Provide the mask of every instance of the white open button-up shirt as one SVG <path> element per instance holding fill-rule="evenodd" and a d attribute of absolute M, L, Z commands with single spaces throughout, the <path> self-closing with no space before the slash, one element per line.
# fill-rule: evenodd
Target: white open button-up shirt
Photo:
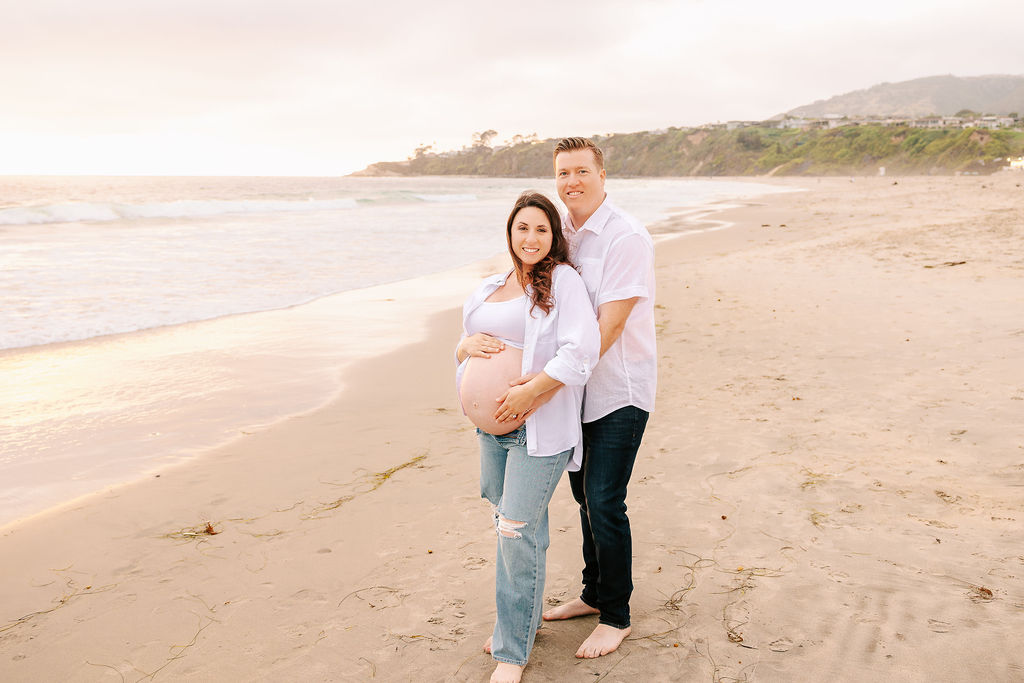
<path fill-rule="evenodd" d="M 648 412 L 654 411 L 657 374 L 657 358 L 654 316 L 654 300 L 655 294 L 653 241 L 644 226 L 609 202 L 607 198 L 580 228 L 573 226 L 570 215 L 563 216 L 563 230 L 570 244 L 570 256 L 580 271 L 595 310 L 605 303 L 639 297 L 620 337 L 603 355 L 594 370 L 586 388 L 583 411 L 583 422 L 592 422 L 620 408 L 631 405 Z"/>
<path fill-rule="evenodd" d="M 543 372 L 565 385 L 556 391 L 553 397 L 526 420 L 527 451 L 530 456 L 551 456 L 572 448 L 574 452 L 567 466 L 568 471 L 579 471 L 582 458 L 582 434 L 580 417 L 583 389 L 597 361 L 600 351 L 600 336 L 593 307 L 580 275 L 569 265 L 558 265 L 552 275 L 552 291 L 554 305 L 549 315 L 541 309 L 526 307 L 526 322 L 522 364 L 522 374 Z M 469 298 L 463 308 L 464 336 L 489 330 L 468 330 L 465 321 L 494 291 L 503 285 L 511 273 L 488 277 Z M 468 358 L 458 368 L 456 375 L 457 386 L 461 383 L 461 375 Z"/>

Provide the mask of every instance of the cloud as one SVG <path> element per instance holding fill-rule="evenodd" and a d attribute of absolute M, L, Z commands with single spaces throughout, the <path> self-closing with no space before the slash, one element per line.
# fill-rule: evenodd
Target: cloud
<path fill-rule="evenodd" d="M 1003 0 L 980 0 L 967 8 L 958 0 L 900 3 L 871 0 L 840 6 L 784 0 L 774 3 L 646 0 L 628 5 L 604 0 L 584 4 L 525 1 L 510 6 L 449 1 L 351 4 L 324 0 L 286 2 L 182 0 L 172 4 L 117 0 L 75 3 L 64 0 L 37 0 L 5 10 L 4 40 L 0 42 L 0 80 L 6 89 L 0 131 L 55 148 L 53 160 L 82 154 L 100 141 L 125 168 L 160 168 L 161 155 L 208 165 L 211 173 L 238 168 L 234 159 L 259 160 L 262 173 L 297 171 L 341 172 L 378 159 L 401 158 L 422 142 L 449 149 L 469 143 L 473 131 L 497 128 L 502 137 L 535 132 L 543 136 L 617 132 L 740 118 L 762 119 L 811 101 L 879 83 L 942 73 L 962 75 L 1020 71 L 1017 27 L 1024 24 L 1024 9 Z M 1 171 L 14 172 L 17 161 L 10 156 Z"/>

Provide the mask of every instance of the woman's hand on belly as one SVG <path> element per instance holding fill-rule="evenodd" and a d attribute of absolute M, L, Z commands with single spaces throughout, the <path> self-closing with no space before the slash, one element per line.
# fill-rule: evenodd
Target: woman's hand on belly
<path fill-rule="evenodd" d="M 491 358 L 490 354 L 499 353 L 505 349 L 505 344 L 499 340 L 491 336 L 484 333 L 477 333 L 466 337 L 461 341 L 457 350 L 457 355 L 460 362 L 464 360 L 468 357 L 474 357 Z"/>
<path fill-rule="evenodd" d="M 521 385 L 513 386 L 497 399 L 500 404 L 493 416 L 495 420 L 502 423 L 524 417 L 531 408 L 537 396 L 534 390 L 534 385 L 529 383 Z"/>
<path fill-rule="evenodd" d="M 538 394 L 533 402 L 527 409 L 526 413 L 535 412 L 553 398 L 562 385 L 559 382 L 558 385 L 550 389 L 543 391 Z M 510 386 L 523 385 L 530 382 L 541 373 L 532 372 L 510 381 Z"/>

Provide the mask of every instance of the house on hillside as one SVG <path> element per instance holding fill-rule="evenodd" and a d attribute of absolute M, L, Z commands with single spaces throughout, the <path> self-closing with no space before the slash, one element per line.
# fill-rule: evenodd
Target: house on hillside
<path fill-rule="evenodd" d="M 1010 170 L 1024 171 L 1024 156 L 1013 159 L 1008 159 L 1009 165 L 1007 168 Z"/>
<path fill-rule="evenodd" d="M 854 124 L 857 122 L 851 122 L 845 115 L 835 114 L 826 114 L 824 117 L 824 123 L 826 128 L 832 129 L 846 125 Z"/>

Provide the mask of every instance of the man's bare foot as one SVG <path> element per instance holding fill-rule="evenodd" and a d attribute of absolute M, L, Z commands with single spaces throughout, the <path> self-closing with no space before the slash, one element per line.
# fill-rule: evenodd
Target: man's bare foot
<path fill-rule="evenodd" d="M 585 603 L 580 598 L 577 598 L 567 603 L 562 604 L 544 612 L 541 618 L 545 621 L 563 620 L 583 616 L 600 614 L 599 610 Z"/>
<path fill-rule="evenodd" d="M 524 667 L 503 662 L 499 662 L 496 668 L 490 678 L 490 683 L 520 683 Z"/>
<path fill-rule="evenodd" d="M 488 654 L 492 654 L 492 640 L 493 636 L 489 636 L 485 643 L 483 647 L 483 651 Z"/>
<path fill-rule="evenodd" d="M 591 634 L 583 643 L 576 653 L 576 658 L 596 658 L 614 652 L 622 642 L 631 632 L 631 627 L 619 629 L 609 625 L 599 624 Z"/>

